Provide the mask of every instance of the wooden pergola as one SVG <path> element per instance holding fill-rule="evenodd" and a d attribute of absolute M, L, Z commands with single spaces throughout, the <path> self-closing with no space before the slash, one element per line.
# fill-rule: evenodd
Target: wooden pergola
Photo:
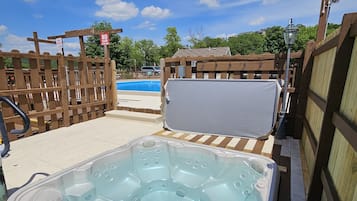
<path fill-rule="evenodd" d="M 36 54 L 40 54 L 40 52 L 39 43 L 56 44 L 56 43 L 55 39 L 60 38 L 64 39 L 65 38 L 72 38 L 77 37 L 79 38 L 80 46 L 80 53 L 81 57 L 86 55 L 84 41 L 84 36 L 97 35 L 99 35 L 104 32 L 111 34 L 119 33 L 123 32 L 123 29 L 119 28 L 118 29 L 102 30 L 95 30 L 92 26 L 92 28 L 77 30 L 66 31 L 65 33 L 61 35 L 49 36 L 45 39 L 39 39 L 38 36 L 37 32 L 33 32 L 33 38 L 27 38 L 28 41 L 32 41 L 34 42 Z M 104 49 L 106 58 L 108 55 L 108 49 L 107 47 Z"/>

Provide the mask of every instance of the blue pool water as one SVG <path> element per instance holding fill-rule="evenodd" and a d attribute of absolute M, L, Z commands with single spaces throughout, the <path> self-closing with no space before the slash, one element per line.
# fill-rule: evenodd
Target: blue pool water
<path fill-rule="evenodd" d="M 151 80 L 147 81 L 140 81 L 122 82 L 117 82 L 116 85 L 117 90 L 122 90 L 139 91 L 158 92 L 160 91 L 161 84 L 159 80 Z"/>

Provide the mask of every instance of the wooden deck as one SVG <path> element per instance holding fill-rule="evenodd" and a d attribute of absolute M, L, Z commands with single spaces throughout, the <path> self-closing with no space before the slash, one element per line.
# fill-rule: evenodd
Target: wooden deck
<path fill-rule="evenodd" d="M 249 138 L 237 137 L 223 136 L 215 135 L 197 134 L 177 132 L 170 131 L 166 130 L 162 130 L 154 134 L 154 135 L 172 138 L 178 139 L 191 142 L 203 144 L 218 147 L 236 150 L 245 152 L 250 153 L 259 154 L 267 157 L 272 158 L 272 154 L 274 142 L 274 136 L 269 136 L 267 140 L 260 140 Z"/>

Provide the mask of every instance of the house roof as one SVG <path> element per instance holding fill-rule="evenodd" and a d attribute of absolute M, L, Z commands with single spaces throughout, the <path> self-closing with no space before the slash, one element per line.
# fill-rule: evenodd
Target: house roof
<path fill-rule="evenodd" d="M 172 56 L 173 58 L 182 57 L 197 57 L 202 56 L 200 57 L 215 56 L 231 56 L 231 52 L 229 47 L 215 47 L 213 48 L 206 48 L 188 49 L 178 49 L 178 51 Z"/>

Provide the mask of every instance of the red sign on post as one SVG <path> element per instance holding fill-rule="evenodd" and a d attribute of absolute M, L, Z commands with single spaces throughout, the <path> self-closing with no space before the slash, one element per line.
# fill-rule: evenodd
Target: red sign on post
<path fill-rule="evenodd" d="M 105 46 L 103 45 L 108 45 L 110 44 L 110 40 L 109 33 L 107 32 L 102 32 L 104 33 L 100 33 L 100 41 L 101 45 Z"/>

